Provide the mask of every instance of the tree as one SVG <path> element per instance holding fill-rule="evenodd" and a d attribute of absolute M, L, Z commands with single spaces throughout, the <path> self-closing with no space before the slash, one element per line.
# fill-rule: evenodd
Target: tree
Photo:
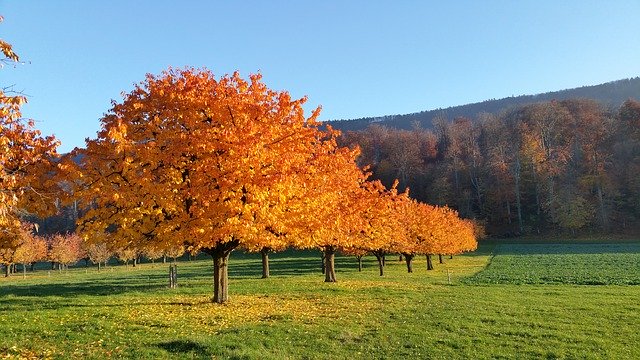
<path fill-rule="evenodd" d="M 361 212 L 362 221 L 363 225 L 360 231 L 360 235 L 363 239 L 360 247 L 369 251 L 375 256 L 378 262 L 380 276 L 384 275 L 385 258 L 388 253 L 403 253 L 406 246 L 406 233 L 404 225 L 401 220 L 406 215 L 404 210 L 405 203 L 409 201 L 408 192 L 398 193 L 396 188 L 399 182 L 394 183 L 391 189 L 387 190 L 379 181 L 364 183 L 363 194 L 358 201 L 364 202 L 364 211 Z"/>
<path fill-rule="evenodd" d="M 71 234 L 59 234 L 51 236 L 47 240 L 49 249 L 48 254 L 48 258 L 50 261 L 58 264 L 58 269 L 61 270 L 68 267 L 68 265 L 73 264 L 85 257 L 83 250 L 83 239 L 75 233 Z"/>
<path fill-rule="evenodd" d="M 106 243 L 91 243 L 86 246 L 86 252 L 88 257 L 91 262 L 98 265 L 98 270 L 101 271 L 101 264 L 105 264 L 105 266 L 113 254 L 109 249 Z"/>
<path fill-rule="evenodd" d="M 358 271 L 361 272 L 363 267 L 362 261 L 363 257 L 367 255 L 368 251 L 364 249 L 352 247 L 350 248 L 339 249 L 339 250 L 342 254 L 355 257 L 358 264 Z"/>
<path fill-rule="evenodd" d="M 49 195 L 49 189 L 53 187 L 52 176 L 52 171 L 55 167 L 56 148 L 59 142 L 52 136 L 42 137 L 40 132 L 34 128 L 34 120 L 27 120 L 22 117 L 20 107 L 27 102 L 26 97 L 20 94 L 10 94 L 9 89 L 2 87 L 0 91 L 0 249 L 15 249 L 20 238 L 21 225 L 20 218 L 27 212 L 33 212 L 43 214 L 54 211 L 53 203 L 54 197 Z M 0 39 L 0 50 L 4 57 L 0 59 L 2 63 L 14 63 L 20 60 L 9 43 Z"/>
<path fill-rule="evenodd" d="M 165 249 L 163 255 L 172 259 L 173 263 L 176 263 L 178 257 L 181 257 L 185 252 L 185 247 L 181 245 L 175 245 L 173 246 Z"/>
<path fill-rule="evenodd" d="M 26 269 L 27 265 L 33 264 L 36 262 L 45 260 L 47 257 L 47 243 L 42 237 L 38 236 L 33 233 L 34 228 L 33 224 L 23 223 L 20 233 L 20 245 L 15 250 L 13 254 L 13 262 L 22 264 L 23 278 L 26 274 Z"/>
<path fill-rule="evenodd" d="M 115 253 L 118 259 L 124 263 L 127 268 L 129 266 L 128 265 L 130 261 L 134 261 L 134 268 L 135 266 L 135 262 L 138 256 L 139 256 L 138 251 L 136 248 L 128 247 L 130 248 L 122 248 L 116 251 Z"/>
<path fill-rule="evenodd" d="M 214 264 L 214 302 L 222 303 L 228 300 L 227 266 L 230 253 L 240 245 L 251 247 L 260 245 L 269 225 L 280 222 L 279 213 L 270 211 L 276 204 L 301 195 L 305 187 L 290 181 L 293 175 L 306 172 L 317 147 L 325 141 L 316 121 L 319 109 L 306 119 L 302 106 L 306 99 L 292 100 L 288 93 L 270 90 L 262 83 L 260 75 L 251 75 L 249 80 L 242 79 L 238 73 L 217 79 L 207 70 L 171 69 L 158 76 L 150 75 L 119 103 L 114 103 L 113 107 L 102 120 L 102 128 L 97 139 L 88 141 L 86 150 L 76 152 L 82 158 L 78 167 L 68 162 L 66 166 L 74 171 L 80 184 L 76 192 L 84 204 L 96 204 L 80 220 L 81 231 L 88 233 L 109 229 L 113 231 L 112 241 L 116 247 L 153 245 L 164 248 L 185 245 L 190 252 L 202 251 L 212 256 Z"/>

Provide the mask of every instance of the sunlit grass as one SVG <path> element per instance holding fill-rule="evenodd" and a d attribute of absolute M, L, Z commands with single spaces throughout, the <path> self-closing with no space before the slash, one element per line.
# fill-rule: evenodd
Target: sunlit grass
<path fill-rule="evenodd" d="M 338 284 L 325 284 L 320 269 L 320 255 L 313 252 L 276 254 L 272 256 L 272 278 L 261 279 L 259 256 L 234 253 L 231 260 L 230 302 L 224 305 L 210 304 L 212 263 L 209 259 L 178 263 L 179 288 L 168 290 L 168 265 L 144 264 L 135 268 L 114 267 L 98 272 L 96 268 L 79 268 L 60 273 L 42 270 L 24 280 L 17 276 L 0 282 L 0 352 L 10 357 L 79 358 L 221 358 L 272 359 L 295 358 L 439 358 L 640 358 L 638 324 L 640 320 L 640 286 L 512 285 L 464 285 L 465 279 L 484 269 L 491 258 L 493 246 L 486 245 L 478 253 L 447 259 L 433 271 L 427 271 L 424 258 L 416 259 L 413 274 L 407 274 L 405 265 L 394 256 L 388 256 L 385 277 L 379 277 L 373 259 L 366 259 L 364 272 L 358 272 L 355 259 L 337 258 Z"/>

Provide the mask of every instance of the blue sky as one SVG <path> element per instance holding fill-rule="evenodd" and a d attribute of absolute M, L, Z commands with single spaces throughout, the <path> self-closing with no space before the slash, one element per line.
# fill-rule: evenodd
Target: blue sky
<path fill-rule="evenodd" d="M 14 45 L 25 64 L 1 69 L 1 86 L 11 85 L 31 96 L 23 115 L 36 119 L 38 127 L 46 134 L 54 133 L 62 142 L 61 153 L 84 144 L 84 138 L 95 137 L 100 118 L 111 106 L 111 99 L 118 100 L 148 73 L 158 73 L 170 66 L 207 67 L 219 76 L 238 70 L 244 75 L 260 71 L 271 88 L 290 91 L 294 97 L 309 96 L 308 109 L 323 105 L 322 120 L 407 113 L 517 95 L 538 93 L 606 82 L 640 75 L 640 0 L 588 1 L 336 1 L 172 1 L 0 0 L 0 14 L 6 18 L 0 26 L 0 37 Z"/>

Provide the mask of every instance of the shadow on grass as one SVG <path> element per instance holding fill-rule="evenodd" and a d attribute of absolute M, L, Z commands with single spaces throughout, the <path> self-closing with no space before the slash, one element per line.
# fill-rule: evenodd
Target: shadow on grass
<path fill-rule="evenodd" d="M 178 355 L 179 354 L 192 354 L 202 358 L 211 358 L 212 355 L 207 347 L 196 342 L 188 340 L 174 340 L 172 341 L 164 342 L 156 344 L 156 346 L 170 353 Z"/>
<path fill-rule="evenodd" d="M 126 285 L 111 282 L 107 283 L 97 283 L 75 282 L 73 283 L 57 283 L 30 285 L 3 285 L 1 290 L 0 295 L 10 295 L 22 297 L 42 297 L 46 296 L 69 297 L 75 297 L 81 295 L 102 296 L 106 296 L 130 292 L 151 291 L 166 288 L 166 285 L 154 284 L 130 284 Z"/>

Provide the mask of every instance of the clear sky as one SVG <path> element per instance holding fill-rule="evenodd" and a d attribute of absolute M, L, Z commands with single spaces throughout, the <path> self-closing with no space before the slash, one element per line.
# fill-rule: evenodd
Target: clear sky
<path fill-rule="evenodd" d="M 13 85 L 30 96 L 23 115 L 36 119 L 38 127 L 46 134 L 54 133 L 62 142 L 61 153 L 83 144 L 86 137 L 95 137 L 100 118 L 111 106 L 111 99 L 118 100 L 148 73 L 158 73 L 170 66 L 206 67 L 219 75 L 239 70 L 243 76 L 260 71 L 271 88 L 290 91 L 294 97 L 309 96 L 308 109 L 323 105 L 322 119 L 339 119 L 415 112 L 516 95 L 540 93 L 640 76 L 640 0 L 578 1 L 509 0 L 495 1 L 361 1 L 331 0 L 301 1 L 257 0 L 253 1 L 77 0 L 0 0 L 0 14 L 6 18 L 0 26 L 0 37 L 13 45 L 25 64 L 0 69 L 1 86 Z"/>

